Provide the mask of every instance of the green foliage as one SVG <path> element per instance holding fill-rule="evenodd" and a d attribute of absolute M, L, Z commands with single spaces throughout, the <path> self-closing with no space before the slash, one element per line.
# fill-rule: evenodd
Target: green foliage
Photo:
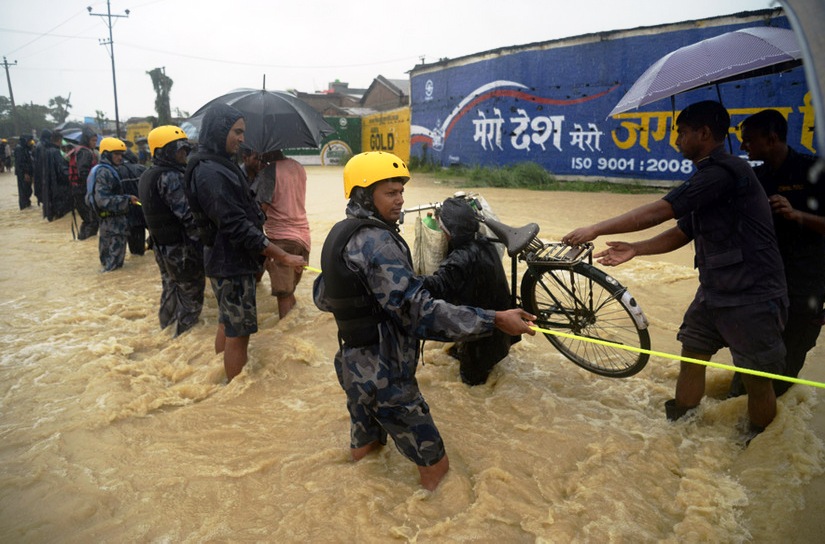
<path fill-rule="evenodd" d="M 46 128 L 53 128 L 54 124 L 46 119 L 50 112 L 49 108 L 45 106 L 30 103 L 16 106 L 17 118 L 17 122 L 15 125 L 15 119 L 12 111 L 10 99 L 8 97 L 0 96 L 0 134 L 4 137 L 15 137 L 22 133 L 39 135 L 42 130 Z"/>
<path fill-rule="evenodd" d="M 49 100 L 50 114 L 56 124 L 61 124 L 67 120 L 71 106 L 69 99 L 61 96 L 57 96 Z"/>
<path fill-rule="evenodd" d="M 470 167 L 458 166 L 445 168 L 412 156 L 409 162 L 410 169 L 416 172 L 433 173 L 437 179 L 452 181 L 459 187 L 468 188 L 481 188 L 486 187 L 509 188 L 556 191 L 595 192 L 604 192 L 634 194 L 656 193 L 664 191 L 660 188 L 651 187 L 636 183 L 621 184 L 604 181 L 570 181 L 560 180 L 537 163 L 526 162 L 500 167 L 490 167 L 476 166 Z"/>
<path fill-rule="evenodd" d="M 158 125 L 164 125 L 171 124 L 172 120 L 170 102 L 170 92 L 173 85 L 173 80 L 165 74 L 165 68 L 156 68 L 146 72 L 151 78 L 156 95 L 155 106 L 155 110 L 158 115 Z"/>

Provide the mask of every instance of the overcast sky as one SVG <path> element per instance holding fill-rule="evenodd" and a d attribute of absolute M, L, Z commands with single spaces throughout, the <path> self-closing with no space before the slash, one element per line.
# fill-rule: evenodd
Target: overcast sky
<path fill-rule="evenodd" d="M 120 120 L 153 115 L 155 94 L 147 71 L 161 66 L 174 81 L 170 106 L 191 113 L 213 97 L 240 87 L 261 87 L 265 74 L 267 90 L 295 89 L 305 92 L 324 91 L 336 78 L 355 88 L 366 88 L 378 74 L 391 79 L 407 79 L 407 72 L 419 63 L 463 56 L 504 46 L 525 44 L 595 32 L 661 24 L 777 7 L 774 0 L 448 0 L 425 2 L 294 0 L 111 0 L 112 15 L 121 15 L 130 10 L 128 18 L 112 19 Z M 107 13 L 106 1 L 60 0 L 4 0 L 0 25 L 0 55 L 17 64 L 9 69 L 15 102 L 47 105 L 50 98 L 71 95 L 70 120 L 94 116 L 97 109 L 115 119 L 111 61 L 108 47 L 98 42 L 109 38 L 106 19 L 88 13 Z M 0 93 L 8 97 L 8 86 L 0 83 Z"/>

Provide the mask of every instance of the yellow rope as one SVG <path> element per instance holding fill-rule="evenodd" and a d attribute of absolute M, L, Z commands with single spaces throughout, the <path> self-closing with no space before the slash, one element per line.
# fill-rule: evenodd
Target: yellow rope
<path fill-rule="evenodd" d="M 533 325 L 532 329 L 538 332 L 557 336 L 625 350 L 640 353 L 696 364 L 714 368 L 733 371 L 792 383 L 812 386 L 825 389 L 825 383 L 818 382 L 785 376 L 744 368 L 691 358 L 619 344 L 598 339 L 583 337 L 567 333 L 545 329 Z M 321 270 L 307 265 L 304 268 L 312 272 L 321 273 Z"/>
<path fill-rule="evenodd" d="M 588 338 L 562 332 L 549 330 L 534 326 L 533 325 L 532 329 L 542 333 L 583 341 L 629 351 L 641 353 L 705 366 L 715 368 L 733 371 L 792 383 L 812 386 L 825 389 L 825 383 L 806 380 L 785 376 L 744 368 L 691 358 L 629 346 L 592 338 Z"/>

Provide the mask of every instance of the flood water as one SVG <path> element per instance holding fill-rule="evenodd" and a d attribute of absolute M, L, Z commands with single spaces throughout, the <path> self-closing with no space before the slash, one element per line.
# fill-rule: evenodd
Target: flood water
<path fill-rule="evenodd" d="M 420 489 L 417 470 L 390 445 L 356 464 L 349 461 L 348 413 L 331 361 L 337 346 L 333 318 L 313 307 L 309 271 L 297 291 L 298 308 L 279 322 L 276 303 L 265 288 L 258 289 L 259 332 L 251 337 L 249 365 L 226 386 L 221 357 L 213 352 L 217 308 L 209 287 L 200 325 L 178 339 L 158 329 L 159 274 L 151 252 L 141 257 L 127 255 L 123 270 L 100 274 L 96 240 L 72 241 L 69 216 L 48 224 L 36 208 L 18 211 L 15 178 L 0 174 L 0 468 L 0 543 L 160 542 L 249 542 L 822 542 L 825 499 L 822 392 L 815 387 L 797 385 L 780 400 L 777 419 L 744 449 L 736 426 L 745 419 L 745 398 L 724 400 L 730 372 L 710 369 L 708 394 L 694 418 L 672 424 L 665 421 L 663 402 L 672 397 L 679 363 L 655 356 L 641 373 L 626 379 L 602 378 L 572 365 L 541 336 L 526 337 L 494 371 L 487 385 L 470 388 L 459 382 L 457 362 L 445 355 L 442 344 L 428 342 L 418 377 L 450 456 L 451 470 L 435 494 Z M 653 350 L 677 354 L 676 329 L 697 285 L 690 246 L 672 254 L 635 260 L 610 272 L 634 294 L 649 319 Z M 546 239 L 558 239 L 567 231 L 661 197 L 657 195 L 584 194 L 491 189 L 480 191 L 502 221 L 515 225 L 538 222 Z M 317 267 L 324 236 L 344 212 L 340 167 L 308 167 L 308 208 L 313 244 L 310 265 Z M 408 206 L 450 197 L 455 187 L 415 175 L 405 194 Z M 825 381 L 821 345 L 810 356 L 802 378 Z M 409 220 L 403 232 L 411 240 L 414 226 Z M 729 363 L 727 352 L 716 360 Z"/>

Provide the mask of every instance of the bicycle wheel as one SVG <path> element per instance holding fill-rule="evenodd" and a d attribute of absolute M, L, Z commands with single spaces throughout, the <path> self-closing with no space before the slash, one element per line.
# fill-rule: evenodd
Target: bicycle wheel
<path fill-rule="evenodd" d="M 614 279 L 600 270 L 586 263 L 580 263 L 572 267 L 531 266 L 522 279 L 521 298 L 524 309 L 537 316 L 536 325 L 541 328 L 631 347 L 649 350 L 650 340 L 646 318 L 628 291 Z M 647 363 L 650 354 L 636 352 L 577 339 L 544 333 L 548 340 L 566 357 L 584 369 L 606 377 L 628 377 L 641 371 Z"/>

